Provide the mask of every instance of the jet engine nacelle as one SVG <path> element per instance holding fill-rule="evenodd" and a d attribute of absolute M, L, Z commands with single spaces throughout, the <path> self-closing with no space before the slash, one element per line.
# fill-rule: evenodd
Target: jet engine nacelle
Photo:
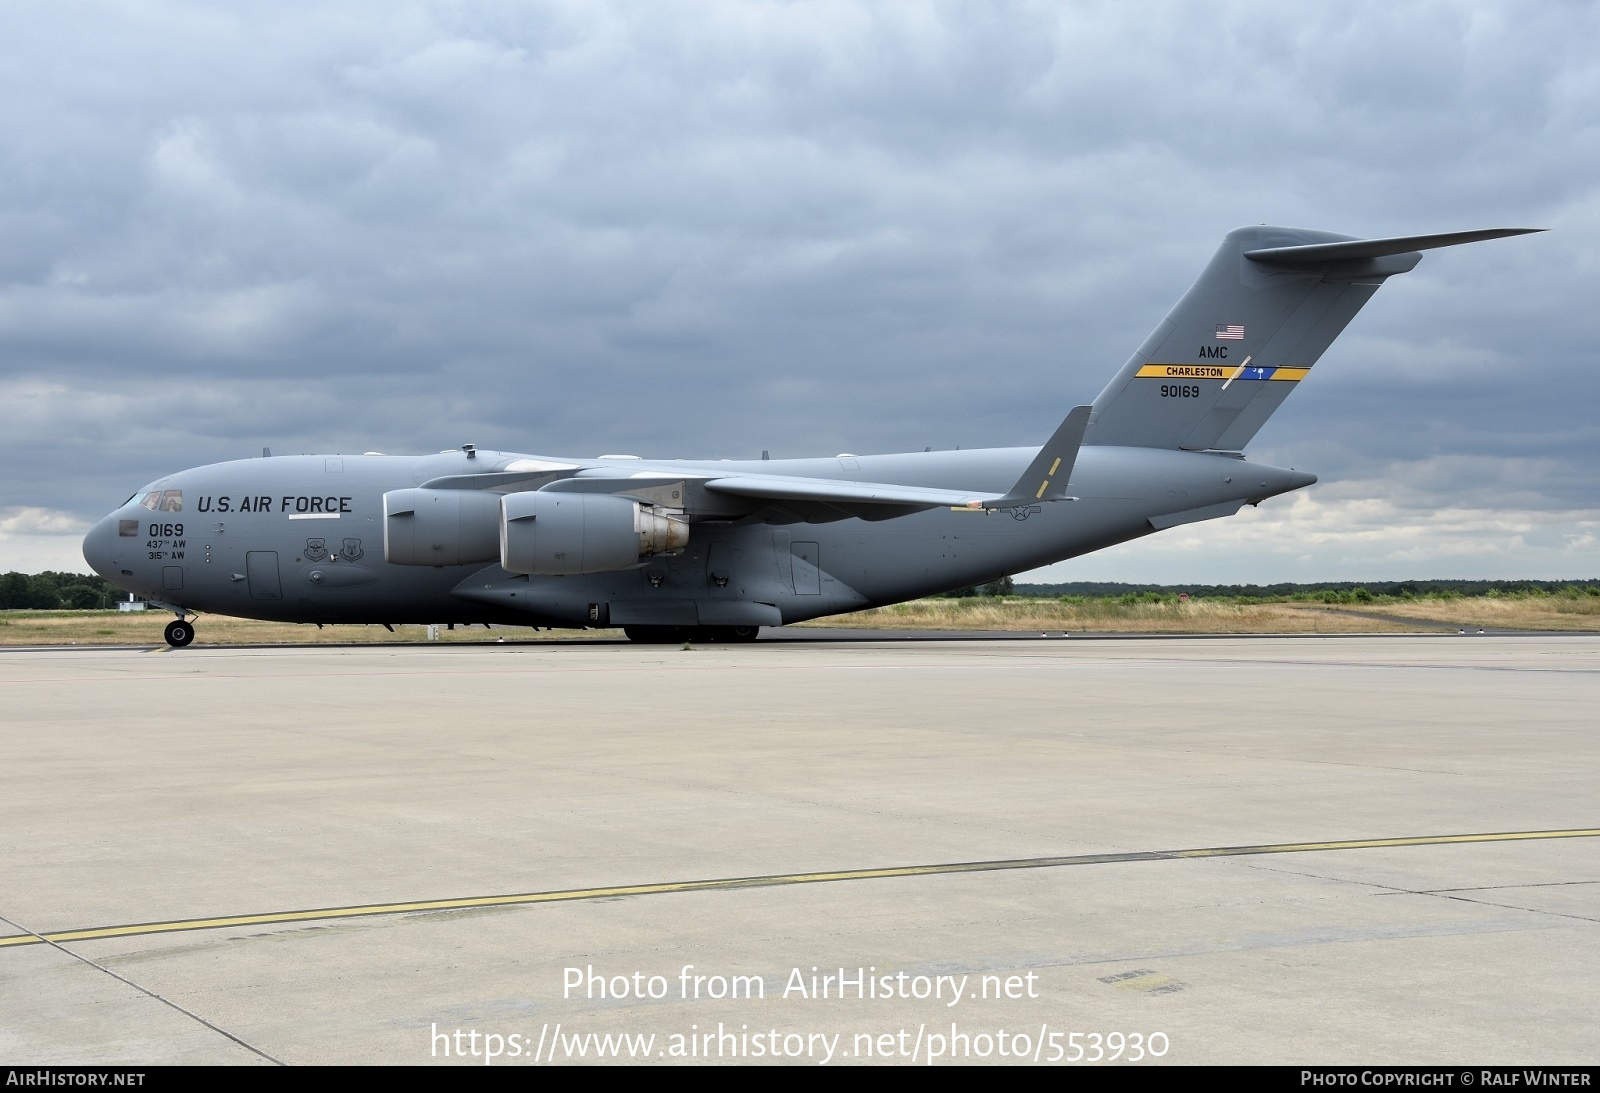
<path fill-rule="evenodd" d="M 640 558 L 685 547 L 688 540 L 688 524 L 680 518 L 666 514 L 646 504 L 615 495 L 534 491 L 504 495 L 501 500 L 500 563 L 506 571 L 527 574 L 564 575 L 597 573 L 635 565 Z"/>
<path fill-rule="evenodd" d="M 477 490 L 443 490 L 415 488 L 390 491 L 384 495 L 384 551 L 387 562 L 398 565 L 439 566 L 494 562 L 500 555 L 500 495 Z"/>

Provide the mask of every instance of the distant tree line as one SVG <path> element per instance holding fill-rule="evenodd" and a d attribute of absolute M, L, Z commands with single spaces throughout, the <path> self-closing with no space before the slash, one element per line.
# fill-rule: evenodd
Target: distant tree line
<path fill-rule="evenodd" d="M 1155 602 L 1185 594 L 1195 597 L 1252 600 L 1310 599 L 1333 603 L 1365 602 L 1380 597 L 1399 599 L 1423 597 L 1473 597 L 1540 594 L 1600 595 L 1600 579 L 1567 580 L 1423 580 L 1359 582 L 1278 583 L 1266 585 L 1162 585 L 1109 582 L 1074 582 L 1051 584 L 1017 584 L 1012 595 L 1045 598 L 1076 597 L 1095 599 L 1125 599 L 1129 602 Z"/>
<path fill-rule="evenodd" d="M 0 610 L 32 609 L 41 610 L 87 610 L 111 608 L 124 594 L 99 576 L 50 571 L 29 575 L 13 571 L 0 575 Z"/>

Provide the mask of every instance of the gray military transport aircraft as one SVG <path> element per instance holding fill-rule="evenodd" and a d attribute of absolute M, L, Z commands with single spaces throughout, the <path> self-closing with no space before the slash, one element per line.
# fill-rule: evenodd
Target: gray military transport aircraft
<path fill-rule="evenodd" d="M 632 641 L 753 640 L 761 628 L 922 597 L 1052 563 L 1180 525 L 1214 519 L 1317 481 L 1311 473 L 1248 462 L 1240 452 L 1387 277 L 1414 269 L 1425 250 L 1541 230 L 1498 229 L 1386 239 L 1358 239 L 1322 231 L 1260 226 L 1230 232 L 1200 278 L 1090 405 L 1075 407 L 1043 446 L 757 461 L 652 460 L 618 455 L 568 459 L 463 448 L 425 456 L 345 455 L 250 458 L 183 471 L 150 483 L 95 526 L 83 542 L 86 561 L 110 582 L 178 615 L 164 634 L 173 647 L 193 641 L 191 615 L 202 612 L 305 623 L 484 623 L 576 628 L 621 627 Z"/>

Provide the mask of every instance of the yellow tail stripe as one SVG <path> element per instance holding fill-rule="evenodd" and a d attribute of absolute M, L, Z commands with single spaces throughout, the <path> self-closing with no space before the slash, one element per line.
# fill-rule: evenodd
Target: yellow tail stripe
<path fill-rule="evenodd" d="M 1148 364 L 1140 367 L 1136 374 L 1137 378 L 1181 379 L 1186 380 L 1209 379 L 1228 381 L 1237 369 L 1233 366 L 1170 364 Z M 1309 375 L 1310 367 L 1277 366 L 1268 381 L 1298 381 Z"/>

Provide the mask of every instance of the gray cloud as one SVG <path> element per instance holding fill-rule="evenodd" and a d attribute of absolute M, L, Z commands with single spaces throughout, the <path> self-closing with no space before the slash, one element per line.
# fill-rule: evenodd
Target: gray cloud
<path fill-rule="evenodd" d="M 1327 507 L 1355 502 L 1330 488 L 1357 487 L 1407 513 L 1516 507 L 1576 528 L 1597 505 L 1586 473 L 1600 451 L 1596 308 L 1600 69 L 1591 58 L 1600 12 L 1589 4 L 1354 4 L 1322 9 L 1242 2 L 1221 5 L 627 4 L 274 6 L 88 5 L 6 10 L 0 24 L 0 395 L 13 410 L 0 449 L 10 469 L 0 511 L 50 513 L 44 529 L 99 513 L 145 481 L 178 467 L 274 450 L 423 451 L 464 442 L 534 452 L 733 456 L 1025 443 L 1043 438 L 1068 406 L 1091 397 L 1188 285 L 1227 228 L 1260 220 L 1376 235 L 1508 224 L 1557 227 L 1555 233 L 1438 253 L 1384 289 L 1262 434 L 1253 455 L 1318 471 Z M 1464 534 L 1420 521 L 1423 538 Z M 1510 546 L 1482 564 L 1517 566 Z"/>

